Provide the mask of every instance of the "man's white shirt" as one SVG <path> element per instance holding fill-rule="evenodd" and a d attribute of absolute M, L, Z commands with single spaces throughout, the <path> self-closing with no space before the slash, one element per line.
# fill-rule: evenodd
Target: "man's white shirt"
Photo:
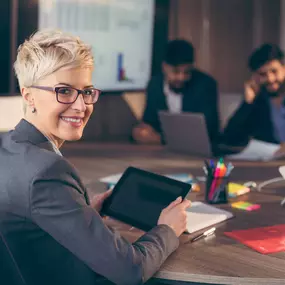
<path fill-rule="evenodd" d="M 170 89 L 169 85 L 166 81 L 164 84 L 164 95 L 166 96 L 166 100 L 168 108 L 170 113 L 181 113 L 182 109 L 182 93 L 176 93 Z"/>

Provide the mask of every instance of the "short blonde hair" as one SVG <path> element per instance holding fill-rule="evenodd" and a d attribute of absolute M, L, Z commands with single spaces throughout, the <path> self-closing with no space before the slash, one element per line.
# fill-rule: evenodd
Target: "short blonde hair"
<path fill-rule="evenodd" d="M 14 64 L 15 72 L 19 82 L 20 87 L 30 87 L 38 81 L 64 67 L 93 67 L 94 63 L 91 47 L 83 42 L 80 38 L 58 30 L 42 30 L 44 31 L 39 31 L 34 34 L 21 45 L 19 46 L 18 51 L 17 58 Z"/>

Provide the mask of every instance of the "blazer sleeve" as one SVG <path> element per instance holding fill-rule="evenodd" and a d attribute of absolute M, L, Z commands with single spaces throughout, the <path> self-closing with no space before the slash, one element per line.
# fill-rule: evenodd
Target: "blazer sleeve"
<path fill-rule="evenodd" d="M 252 133 L 254 121 L 254 104 L 256 103 L 249 104 L 244 101 L 243 101 L 232 117 L 230 119 L 228 123 L 223 132 L 223 142 L 230 145 L 242 145 L 247 144 L 249 140 Z"/>
<path fill-rule="evenodd" d="M 207 98 L 207 102 L 208 103 L 204 102 L 205 106 L 205 111 L 204 113 L 207 127 L 210 139 L 213 144 L 218 143 L 220 131 L 220 123 L 218 105 L 219 100 L 218 95 L 218 88 L 217 83 L 215 80 L 211 80 L 211 81 L 207 86 L 204 91 L 204 98 Z"/>
<path fill-rule="evenodd" d="M 151 80 L 148 85 L 146 92 L 146 104 L 142 120 L 143 122 L 152 126 L 156 131 L 160 132 L 160 127 L 158 114 L 157 101 L 157 96 L 155 80 Z"/>
<path fill-rule="evenodd" d="M 91 268 L 95 272 L 103 276 L 115 284 L 134 285 L 143 283 L 151 277 L 159 268 L 165 260 L 179 245 L 179 240 L 172 229 L 166 225 L 161 225 L 154 228 L 132 244 L 120 236 L 118 232 L 110 230 L 104 223 L 97 211 L 87 204 L 84 191 L 75 177 L 73 168 L 64 159 L 60 159 L 50 164 L 50 166 L 38 173 L 31 183 L 30 188 L 31 217 L 36 224 Z"/>

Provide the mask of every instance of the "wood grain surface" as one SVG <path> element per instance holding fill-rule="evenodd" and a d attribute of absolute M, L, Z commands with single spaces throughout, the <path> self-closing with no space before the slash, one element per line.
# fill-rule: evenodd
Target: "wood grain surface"
<path fill-rule="evenodd" d="M 254 191 L 231 201 L 243 200 L 262 205 L 259 211 L 248 212 L 231 208 L 229 204 L 222 205 L 218 207 L 232 211 L 236 217 L 232 219 L 217 225 L 216 234 L 210 238 L 191 243 L 189 241 L 195 234 L 182 236 L 180 248 L 169 257 L 155 277 L 167 280 L 177 280 L 191 282 L 200 282 L 206 284 L 285 284 L 285 252 L 267 255 L 260 254 L 232 239 L 226 237 L 223 233 L 228 231 L 281 224 L 285 222 L 285 208 L 280 206 L 280 201 L 285 195 L 285 182 L 280 183 L 269 185 L 260 192 Z M 64 146 L 63 153 L 78 169 L 88 187 L 91 195 L 103 191 L 106 187 L 97 180 L 105 176 L 122 172 L 130 165 L 160 173 L 191 173 L 198 176 L 202 176 L 203 159 L 190 157 L 180 154 L 171 153 L 159 146 L 142 146 L 122 144 L 92 144 L 72 143 Z M 285 161 L 261 162 L 240 162 L 234 163 L 235 167 L 230 180 L 237 182 L 254 181 L 259 183 L 265 180 L 280 176 L 278 172 L 278 166 L 285 164 Z M 119 230 L 130 241 L 136 240 L 143 232 L 107 218 L 107 222 Z M 203 190 L 203 184 L 201 184 L 201 191 L 197 193 L 191 193 L 188 198 L 193 201 L 203 201 L 204 197 Z"/>

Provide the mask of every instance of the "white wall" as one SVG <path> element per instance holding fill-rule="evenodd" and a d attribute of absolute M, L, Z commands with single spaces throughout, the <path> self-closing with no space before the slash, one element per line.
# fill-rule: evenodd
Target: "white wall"
<path fill-rule="evenodd" d="M 3 96 L 5 97 L 0 97 L 0 132 L 3 132 L 8 131 L 14 128 L 21 119 L 23 116 L 23 108 L 22 97 L 20 96 Z"/>

